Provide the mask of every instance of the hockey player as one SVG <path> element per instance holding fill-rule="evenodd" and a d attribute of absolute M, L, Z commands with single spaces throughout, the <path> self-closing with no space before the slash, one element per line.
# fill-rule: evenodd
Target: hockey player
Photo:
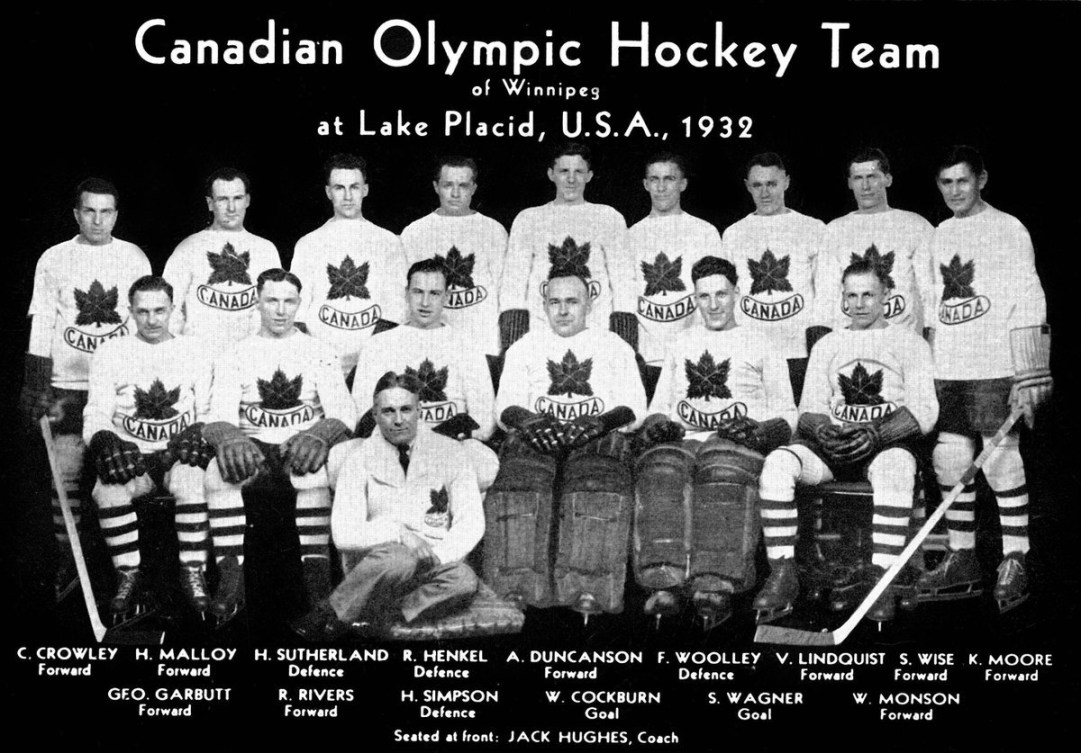
<path fill-rule="evenodd" d="M 498 356 L 500 352 L 498 321 L 498 288 L 507 246 L 507 232 L 499 222 L 472 209 L 471 202 L 477 188 L 477 164 L 469 157 L 446 157 L 441 160 L 432 185 L 439 199 L 439 207 L 431 213 L 411 223 L 402 231 L 401 238 L 408 264 L 413 264 L 424 259 L 435 259 L 445 265 L 448 275 L 444 314 L 447 322 L 481 348 L 481 352 Z"/>
<path fill-rule="evenodd" d="M 953 216 L 936 227 L 932 244 L 936 292 L 940 291 L 933 339 L 938 395 L 942 410 L 938 440 L 932 457 L 939 486 L 947 490 L 958 482 L 974 458 L 976 443 L 993 435 L 1015 405 L 1022 409 L 1028 426 L 1033 426 L 1036 410 L 1050 397 L 1052 382 L 1049 366 L 1050 336 L 1045 331 L 1046 299 L 1034 266 L 1034 252 L 1029 233 L 1017 219 L 990 206 L 980 195 L 989 180 L 981 156 L 974 148 L 954 147 L 940 164 L 936 183 Z M 994 595 L 1003 612 L 1027 599 L 1029 584 L 1024 560 L 1029 550 L 1027 485 L 1016 426 L 982 467 L 983 473 L 997 500 L 1004 558 L 999 567 Z M 982 578 L 975 552 L 975 486 L 967 488 L 947 512 L 950 551 L 942 564 L 920 581 L 920 600 L 932 600 L 979 594 Z"/>
<path fill-rule="evenodd" d="M 591 151 L 583 144 L 571 143 L 554 152 L 547 176 L 555 187 L 555 198 L 548 204 L 523 210 L 512 224 L 500 290 L 500 333 L 504 350 L 532 327 L 544 329 L 548 279 L 566 274 L 579 276 L 586 280 L 594 319 L 592 326 L 607 326 L 638 350 L 637 320 L 634 311 L 635 271 L 632 256 L 626 252 L 626 224 L 621 214 L 610 206 L 590 203 L 585 200 L 585 189 L 593 176 Z"/>
<path fill-rule="evenodd" d="M 446 269 L 441 261 L 426 259 L 411 265 L 405 295 L 408 311 L 405 325 L 385 331 L 371 338 L 362 352 L 352 390 L 358 413 L 365 409 L 380 376 L 389 369 L 417 378 L 420 384 L 420 421 L 436 432 L 462 441 L 484 492 L 491 484 L 498 469 L 498 457 L 481 442 L 489 439 L 495 429 L 494 394 L 486 361 L 477 341 L 444 321 L 443 314 L 448 294 Z"/>
<path fill-rule="evenodd" d="M 112 236 L 118 217 L 118 192 L 110 182 L 92 177 L 79 184 L 74 192 L 73 213 L 79 232 L 74 238 L 47 249 L 36 266 L 33 294 L 28 314 L 32 321 L 20 403 L 28 437 L 40 436 L 36 423 L 45 414 L 53 416 L 61 475 L 78 525 L 82 500 L 91 487 L 82 483 L 85 446 L 82 441 L 83 413 L 87 398 L 90 357 L 102 342 L 132 334 L 128 312 L 120 297 L 136 279 L 151 272 L 149 260 L 137 246 Z M 74 578 L 74 568 L 57 496 L 52 497 L 54 532 L 60 551 L 60 565 L 57 578 L 58 593 Z M 32 469 L 27 472 L 31 484 L 50 478 L 43 444 L 33 439 Z"/>
<path fill-rule="evenodd" d="M 333 216 L 320 227 L 304 236 L 297 242 L 290 270 L 306 283 L 296 320 L 305 324 L 311 334 L 334 348 L 347 375 L 356 366 L 358 353 L 375 329 L 380 319 L 398 323 L 404 320 L 400 281 L 405 278 L 407 266 L 401 244 L 397 236 L 365 219 L 362 213 L 363 200 L 369 193 L 366 162 L 350 153 L 331 156 L 324 167 L 325 193 L 333 208 Z"/>
<path fill-rule="evenodd" d="M 333 539 L 345 560 L 345 577 L 327 600 L 320 601 L 312 612 L 293 624 L 293 630 L 308 640 L 330 640 L 342 634 L 349 623 L 362 619 L 391 630 L 395 622 L 413 623 L 468 604 L 480 584 L 472 568 L 464 561 L 484 534 L 484 515 L 476 478 L 463 446 L 419 423 L 421 384 L 411 375 L 388 372 L 374 386 L 374 411 L 379 430 L 345 461 L 332 514 Z"/>
<path fill-rule="evenodd" d="M 806 329 L 816 323 L 813 316 L 815 292 L 813 282 L 824 223 L 786 207 L 785 194 L 790 184 L 790 178 L 779 155 L 771 152 L 753 156 L 746 167 L 744 184 L 755 205 L 755 211 L 727 228 L 722 237 L 722 256 L 750 274 L 751 283 L 738 304 L 737 323 L 764 328 L 784 358 L 795 359 L 806 357 Z"/>
<path fill-rule="evenodd" d="M 832 329 L 842 327 L 848 322 L 844 309 L 838 306 L 835 294 L 841 287 L 840 277 L 843 269 L 855 259 L 864 258 L 878 265 L 883 272 L 890 290 L 885 313 L 891 324 L 901 324 L 922 335 L 924 321 L 933 304 L 930 255 L 931 224 L 918 214 L 893 208 L 889 205 L 887 192 L 893 181 L 888 159 L 880 149 L 866 148 L 854 154 L 847 164 L 848 186 L 855 198 L 857 209 L 830 222 L 826 227 L 818 261 L 815 285 L 819 310 L 816 320 Z"/>
<path fill-rule="evenodd" d="M 257 310 L 262 321 L 259 332 L 235 345 L 215 362 L 210 415 L 202 435 L 216 449 L 217 463 L 211 463 L 206 474 L 206 495 L 211 517 L 211 530 L 220 579 L 210 611 L 222 621 L 235 615 L 245 598 L 243 573 L 245 512 L 242 485 L 251 493 L 295 489 L 297 523 L 306 591 L 313 604 L 329 592 L 330 497 L 325 464 L 337 444 L 346 440 L 356 420 L 354 405 L 347 391 L 336 354 L 328 346 L 294 327 L 302 286 L 296 275 L 274 268 L 259 275 Z"/>
<path fill-rule="evenodd" d="M 214 453 L 202 439 L 201 430 L 209 408 L 211 366 L 202 344 L 193 338 L 172 336 L 169 326 L 173 311 L 172 288 L 162 277 L 148 276 L 136 280 L 128 291 L 129 311 L 136 324 L 136 335 L 103 342 L 91 362 L 88 400 L 84 414 L 83 436 L 97 469 L 98 479 L 93 491 L 106 544 L 117 572 L 117 590 L 109 606 L 116 619 L 133 609 L 139 584 L 140 562 L 138 521 L 133 501 L 162 487 L 175 497 L 175 523 L 179 541 L 182 589 L 194 609 L 203 613 L 209 604 L 204 577 L 208 540 L 208 516 L 203 490 L 205 468 Z"/>
<path fill-rule="evenodd" d="M 496 403 L 500 426 L 512 433 L 502 448 L 500 471 L 486 498 L 485 579 L 500 595 L 530 606 L 571 606 L 584 614 L 622 611 L 633 481 L 624 431 L 637 427 L 645 413 L 644 389 L 637 378 L 633 349 L 610 331 L 586 327 L 592 301 L 586 279 L 566 274 L 549 279 L 546 288 L 546 307 L 550 328 L 532 330 L 508 350 Z"/>
<path fill-rule="evenodd" d="M 796 485 L 814 485 L 840 478 L 868 478 L 873 490 L 872 559 L 859 584 L 851 588 L 837 608 L 844 608 L 853 600 L 862 599 L 904 548 L 913 501 L 917 462 L 912 445 L 933 428 L 938 414 L 929 345 L 907 327 L 890 326 L 885 317 L 888 289 L 880 267 L 863 258 L 850 264 L 843 272 L 842 285 L 850 325 L 825 335 L 812 350 L 800 407 L 799 440 L 767 455 L 760 482 L 760 510 L 771 573 L 754 601 L 761 622 L 787 613 L 800 590 L 794 556 L 798 516 L 794 496 Z M 868 614 L 870 619 L 882 623 L 893 618 L 899 595 L 906 606 L 914 605 L 914 580 L 910 569 L 877 600 Z"/>
<path fill-rule="evenodd" d="M 785 362 L 748 329 L 735 325 L 734 310 L 739 294 L 737 271 L 729 261 L 706 255 L 691 270 L 694 298 L 701 317 L 670 343 L 658 385 L 639 439 L 645 450 L 638 460 L 635 529 L 635 569 L 639 584 L 653 592 L 645 606 L 646 613 L 661 616 L 678 612 L 684 587 L 707 627 L 721 623 L 731 615 L 731 595 L 751 588 L 755 583 L 754 560 L 759 534 L 757 515 L 758 478 L 765 454 L 788 441 L 796 424 L 796 410 Z"/>
<path fill-rule="evenodd" d="M 257 296 L 254 281 L 263 270 L 281 266 L 278 250 L 270 241 L 255 235 L 245 229 L 246 214 L 251 204 L 251 184 L 244 172 L 231 168 L 222 168 L 211 174 L 206 181 L 206 205 L 211 214 L 211 226 L 190 236 L 180 243 L 166 263 L 163 276 L 174 288 L 178 310 L 172 321 L 172 333 L 201 337 L 216 355 L 259 329 L 259 318 L 255 308 Z"/>
<path fill-rule="evenodd" d="M 696 297 L 693 293 L 691 270 L 697 260 L 707 255 L 720 256 L 720 234 L 712 224 L 684 212 L 681 206 L 681 197 L 688 184 L 683 159 L 676 154 L 663 153 L 652 156 L 646 163 L 643 186 L 650 196 L 651 212 L 629 229 L 628 244 L 633 253 L 635 265 L 643 273 L 639 279 L 637 306 L 640 352 L 647 363 L 660 366 L 663 359 L 666 344 L 692 323 Z"/>

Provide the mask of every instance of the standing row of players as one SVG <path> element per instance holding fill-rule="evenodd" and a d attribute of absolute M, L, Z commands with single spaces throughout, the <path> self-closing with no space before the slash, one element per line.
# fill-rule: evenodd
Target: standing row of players
<path fill-rule="evenodd" d="M 777 155 L 760 155 L 750 162 L 745 180 L 757 210 L 727 230 L 723 240 L 711 225 L 681 212 L 679 198 L 687 183 L 679 158 L 668 154 L 649 161 L 644 184 L 654 204 L 652 213 L 627 234 L 620 214 L 584 200 L 591 175 L 588 150 L 573 144 L 555 155 L 549 173 L 557 194 L 552 203 L 520 213 L 504 257 L 502 227 L 469 209 L 477 171 L 470 159 L 445 161 L 434 184 L 441 207 L 402 232 L 407 255 L 437 263 L 408 278 L 405 316 L 401 291 L 407 261 L 397 237 L 363 220 L 361 206 L 368 189 L 363 161 L 345 155 L 327 165 L 327 193 L 335 217 L 297 243 L 292 270 L 297 275 L 295 319 L 333 346 L 344 373 L 362 361 L 376 376 L 355 381 L 363 396 L 385 368 L 363 342 L 392 321 L 443 332 L 389 346 L 388 354 L 422 356 L 415 367 L 424 417 L 434 424 L 468 411 L 481 439 L 491 432 L 493 413 L 463 393 L 486 379 L 483 368 L 454 369 L 462 399 L 449 397 L 447 364 L 465 352 L 497 352 L 531 330 L 569 338 L 606 315 L 611 329 L 652 361 L 666 364 L 654 403 L 676 382 L 687 381 L 668 419 L 697 431 L 720 432 L 733 419 L 741 427 L 726 434 L 747 438 L 762 430 L 777 443 L 780 424 L 758 421 L 726 384 L 732 363 L 715 355 L 691 314 L 711 297 L 686 275 L 705 257 L 727 256 L 728 268 L 705 277 L 727 279 L 734 313 L 724 327 L 710 327 L 710 309 L 700 310 L 706 330 L 746 325 L 740 358 L 802 356 L 806 328 L 892 321 L 918 329 L 926 312 L 937 312 L 935 366 L 944 418 L 934 458 L 940 482 L 948 486 L 969 465 L 977 438 L 993 433 L 1011 400 L 1032 409 L 1049 388 L 1043 298 L 1027 233 L 1017 220 L 990 207 L 979 195 L 988 178 L 978 154 L 961 148 L 944 160 L 937 182 L 954 217 L 934 232 L 922 218 L 888 207 L 889 165 L 880 151 L 855 156 L 848 173 L 859 209 L 827 226 L 783 206 L 788 178 Z M 24 404 L 31 415 L 68 403 L 57 432 L 70 434 L 85 401 L 88 355 L 103 341 L 129 333 L 117 292 L 150 267 L 138 248 L 112 238 L 117 193 L 105 182 L 81 184 L 75 213 L 81 235 L 48 251 L 37 268 Z M 212 226 L 183 242 L 165 266 L 179 305 L 171 330 L 201 336 L 205 346 L 220 354 L 252 331 L 270 326 L 252 275 L 279 264 L 273 245 L 243 230 L 250 189 L 243 174 L 221 170 L 207 182 Z M 601 442 L 613 429 L 639 426 L 645 401 L 612 414 L 589 381 L 593 364 L 612 360 L 610 342 L 594 353 L 547 353 L 536 368 L 545 344 L 508 351 L 506 371 L 530 384 L 518 400 L 496 402 L 500 423 L 534 451 L 546 447 L 549 456 Z M 843 433 L 802 425 L 801 432 L 849 449 L 839 456 L 889 446 L 890 431 L 855 438 L 856 430 L 898 421 L 906 402 L 883 396 L 882 358 L 869 352 L 824 379 L 832 394 L 827 424 L 845 426 Z M 584 586 L 589 568 L 540 551 L 535 559 L 554 562 L 556 574 L 536 573 L 535 583 L 500 589 L 533 604 L 568 603 L 584 611 L 616 611 L 622 589 L 615 581 Z M 1004 513 L 1006 559 L 999 580 L 1023 584 L 1023 554 L 1027 549 L 1027 495 L 1015 435 L 986 472 Z M 950 513 L 951 555 L 937 573 L 943 589 L 976 579 L 972 492 Z M 763 489 L 765 526 L 771 559 L 786 560 L 790 492 Z M 858 260 L 881 286 L 882 317 L 855 308 L 841 270 Z M 135 417 L 158 422 L 179 415 L 163 382 L 136 387 L 129 379 Z M 247 385 L 270 410 L 288 410 L 265 402 L 296 400 L 297 384 L 279 365 Z M 201 572 L 197 538 L 205 542 L 206 524 L 192 508 L 190 522 L 178 505 L 178 526 L 190 571 Z M 561 506 L 563 517 L 597 504 L 598 478 L 617 478 L 594 462 L 581 471 L 585 502 Z M 122 549 L 132 552 L 133 512 L 104 516 Z M 251 454 L 222 453 L 237 437 L 211 434 L 224 470 L 255 461 Z M 81 449 L 76 441 L 63 453 L 68 478 L 76 479 Z M 677 336 L 700 354 L 685 358 L 660 346 Z M 507 465 L 493 491 L 521 497 Z M 286 459 L 307 468 L 325 453 L 303 449 L 295 462 L 289 445 Z M 317 508 L 313 547 L 324 549 L 325 509 Z M 261 342 L 239 364 L 243 372 L 265 359 Z M 352 427 L 345 425 L 312 441 L 330 446 Z M 518 532 L 508 532 L 507 556 L 523 554 Z M 747 293 L 737 291 L 738 270 L 745 266 L 752 280 Z M 538 397 L 528 393 L 539 376 L 551 383 Z M 586 553 L 599 542 L 574 542 L 568 532 L 568 546 Z M 914 422 L 923 434 L 935 423 L 924 414 Z M 242 524 L 242 502 L 223 520 Z M 584 289 L 553 297 L 558 292 L 577 279 Z M 523 388 L 522 380 L 508 379 L 500 393 Z M 115 448 L 91 448 L 98 457 L 117 457 Z M 889 405 L 879 410 L 848 410 L 847 405 Z M 561 597 L 560 572 L 571 580 Z M 457 423 L 455 437 L 470 430 Z"/>

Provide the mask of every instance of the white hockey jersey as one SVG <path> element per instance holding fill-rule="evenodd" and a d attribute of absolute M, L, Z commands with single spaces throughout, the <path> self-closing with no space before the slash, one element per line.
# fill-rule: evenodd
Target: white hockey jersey
<path fill-rule="evenodd" d="M 123 440 L 135 443 L 143 453 L 164 450 L 170 439 L 196 422 L 206 421 L 209 410 L 212 369 L 206 344 L 196 338 L 178 337 L 156 344 L 147 343 L 135 335 L 103 343 L 92 360 L 88 401 L 84 411 L 83 437 L 87 443 L 100 430 L 112 431 Z"/>
<path fill-rule="evenodd" d="M 401 235 L 407 263 L 411 265 L 424 259 L 437 258 L 447 267 L 447 294 L 443 313 L 445 321 L 470 338 L 485 353 L 498 354 L 500 350 L 498 323 L 498 291 L 508 240 L 507 232 L 498 221 L 478 213 L 462 216 L 447 216 L 433 212 L 406 226 Z"/>
<path fill-rule="evenodd" d="M 76 237 L 45 250 L 37 265 L 28 315 L 35 318 L 34 327 L 51 334 L 48 352 L 34 354 L 53 358 L 52 386 L 79 391 L 88 389 L 90 357 L 103 342 L 135 333 L 135 326 L 129 317 L 128 290 L 135 280 L 152 272 L 147 258 L 136 245 L 115 238 L 108 244 L 97 246 L 81 242 Z"/>
<path fill-rule="evenodd" d="M 691 273 L 693 265 L 704 256 L 721 256 L 721 240 L 719 232 L 712 224 L 685 213 L 662 216 L 647 216 L 630 228 L 628 244 L 633 253 L 637 275 L 637 313 L 639 324 L 639 351 L 648 363 L 658 363 L 663 359 L 666 343 L 693 324 L 696 304 Z"/>

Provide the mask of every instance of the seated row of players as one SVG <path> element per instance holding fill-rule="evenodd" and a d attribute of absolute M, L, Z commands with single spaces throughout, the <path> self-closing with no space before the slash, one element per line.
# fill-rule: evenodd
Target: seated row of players
<path fill-rule="evenodd" d="M 950 428 L 940 438 L 934 461 L 942 485 L 966 469 L 978 435 L 988 436 L 1011 398 L 1031 406 L 1045 398 L 1049 383 L 1046 346 L 1038 331 L 1044 320 L 1043 295 L 1033 269 L 1031 244 L 1021 223 L 987 205 L 979 195 L 988 178 L 977 153 L 964 149 L 948 157 L 938 175 L 939 188 L 956 217 L 942 225 L 929 243 L 915 216 L 888 207 L 889 167 L 881 153 L 849 164 L 849 180 L 860 209 L 836 222 L 828 253 L 818 254 L 811 227 L 822 224 L 783 207 L 788 178 L 774 154 L 753 159 L 745 181 L 757 211 L 727 230 L 719 253 L 744 261 L 753 279 L 748 294 L 740 298 L 741 321 L 768 323 L 774 353 L 801 355 L 804 325 L 829 320 L 810 316 L 815 277 L 849 259 L 834 251 L 860 246 L 888 289 L 886 315 L 904 323 L 931 299 L 920 282 L 920 254 L 929 250 L 940 263 L 935 275 L 942 288 L 936 355 L 940 389 L 951 393 Z M 619 240 L 602 240 L 612 209 L 584 202 L 584 187 L 592 176 L 587 154 L 574 147 L 557 155 L 548 173 L 558 191 L 554 203 L 523 212 L 513 227 L 504 270 L 499 274 L 498 225 L 468 209 L 477 173 L 471 162 L 443 164 L 435 186 L 442 206 L 402 234 L 430 252 L 443 268 L 450 319 L 458 302 L 494 303 L 491 284 L 503 277 L 498 296 L 505 344 L 530 326 L 525 300 L 550 302 L 548 277 L 582 279 L 589 308 L 608 314 L 611 327 L 633 344 L 638 328 L 615 293 L 635 289 L 622 283 L 629 254 L 617 252 Z M 87 182 L 77 191 L 78 238 L 49 250 L 39 265 L 31 311 L 33 319 L 24 403 L 31 414 L 40 414 L 59 401 L 72 404 L 57 432 L 72 434 L 85 393 L 87 355 L 102 341 L 129 333 L 116 296 L 120 281 L 148 271 L 146 259 L 133 245 L 111 239 L 116 217 L 116 190 L 102 182 Z M 391 274 L 401 253 L 394 236 L 363 220 L 360 208 L 368 189 L 362 161 L 338 157 L 328 165 L 326 190 L 336 217 L 298 243 L 293 269 L 311 263 L 311 289 L 301 294 L 298 318 L 333 342 L 344 332 L 370 334 L 386 316 L 401 319 L 401 287 Z M 226 171 L 211 177 L 207 202 L 215 218 L 210 228 L 185 241 L 166 265 L 166 275 L 176 280 L 184 331 L 209 337 L 219 350 L 250 330 L 258 296 L 248 268 L 269 265 L 273 247 L 242 228 L 251 193 L 243 175 Z M 713 228 L 679 211 L 679 196 L 687 184 L 677 157 L 649 163 L 644 184 L 653 199 L 653 213 L 631 230 L 676 245 L 691 235 L 687 261 L 710 250 L 700 231 Z M 637 305 L 645 351 L 652 326 L 656 341 L 670 340 L 672 319 L 685 330 L 698 300 L 688 295 L 681 253 L 641 263 L 647 286 Z M 1026 496 L 1015 434 L 987 470 L 1002 507 L 1010 565 L 1000 579 L 1023 582 L 1023 553 L 1028 550 Z M 975 579 L 972 492 L 949 514 L 952 554 L 941 574 L 944 586 Z M 461 242 L 439 245 L 448 218 L 487 220 L 472 224 Z M 77 479 L 81 447 L 76 442 L 62 444 L 66 477 Z M 561 224 L 560 206 L 583 228 L 579 240 L 560 227 L 544 242 L 542 228 Z M 473 248 L 476 235 L 488 235 L 495 252 L 462 255 L 458 247 Z M 587 612 L 606 592 L 600 588 L 573 596 Z M 471 279 L 478 258 L 487 261 L 488 287 Z M 343 365 L 356 361 L 357 348 L 337 342 Z M 520 309 L 506 281 L 526 280 Z M 583 367 L 560 358 L 552 365 L 580 375 Z M 117 533 L 131 537 L 130 521 L 118 514 Z M 983 265 L 979 295 L 974 291 L 975 258 Z M 1012 347 L 985 347 L 1008 331 Z M 439 383 L 439 369 L 431 363 L 426 386 Z M 841 316 L 847 304 L 835 308 L 820 294 L 819 304 Z M 590 248 L 606 251 L 600 264 L 590 261 Z M 193 516 L 189 532 L 194 546 L 200 524 Z M 552 589 L 559 604 L 566 600 L 557 581 Z M 547 585 L 531 587 L 543 603 Z M 503 413 L 499 415 L 506 428 L 520 428 Z M 372 290 L 391 290 L 376 303 Z M 665 217 L 681 227 L 665 231 Z"/>

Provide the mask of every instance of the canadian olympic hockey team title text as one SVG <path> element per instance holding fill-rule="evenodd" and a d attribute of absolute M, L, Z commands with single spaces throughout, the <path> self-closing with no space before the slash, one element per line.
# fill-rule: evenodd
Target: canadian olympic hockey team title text
<path fill-rule="evenodd" d="M 575 68 L 582 64 L 583 43 L 572 39 L 558 40 L 551 29 L 545 30 L 543 39 L 487 40 L 450 39 L 440 34 L 433 19 L 423 28 L 403 19 L 390 19 L 381 24 L 373 34 L 373 53 L 383 65 L 398 68 L 417 64 L 440 68 L 447 77 L 471 63 L 474 68 L 511 68 L 515 76 L 534 66 Z M 344 49 L 341 41 L 326 39 L 298 39 L 272 19 L 267 20 L 266 36 L 251 41 L 174 38 L 165 19 L 157 18 L 145 21 L 135 33 L 135 48 L 142 61 L 158 65 L 239 65 L 247 63 L 259 65 L 343 65 Z M 752 41 L 726 30 L 722 21 L 714 22 L 712 35 L 686 45 L 662 39 L 646 22 L 622 25 L 614 20 L 610 25 L 610 64 L 614 69 L 622 66 L 760 69 L 783 78 L 796 55 L 798 44 Z M 821 22 L 823 52 L 828 52 L 829 68 L 939 69 L 941 55 L 937 45 L 917 43 L 882 43 L 875 45 L 860 40 L 848 22 Z"/>

